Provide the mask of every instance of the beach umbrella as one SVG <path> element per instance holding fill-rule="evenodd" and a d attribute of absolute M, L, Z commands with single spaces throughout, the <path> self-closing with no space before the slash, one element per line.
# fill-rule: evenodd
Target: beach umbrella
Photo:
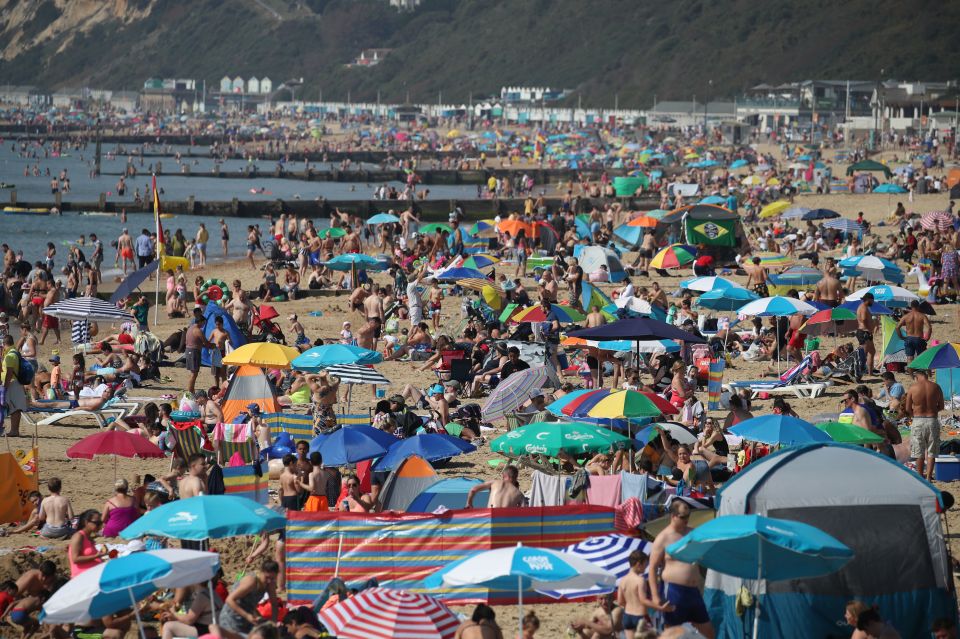
<path fill-rule="evenodd" d="M 450 280 L 473 279 L 485 279 L 486 277 L 483 272 L 475 268 L 469 268 L 460 266 L 447 268 L 433 274 L 431 277 L 437 280 Z"/>
<path fill-rule="evenodd" d="M 660 432 L 664 432 L 671 438 L 675 440 L 680 444 L 691 445 L 697 443 L 697 436 L 681 424 L 674 422 L 657 422 L 646 426 L 635 435 L 635 439 L 646 445 L 658 437 Z"/>
<path fill-rule="evenodd" d="M 824 227 L 830 229 L 838 230 L 844 233 L 862 233 L 864 229 L 858 222 L 845 218 L 838 218 L 836 219 L 831 219 L 824 222 Z"/>
<path fill-rule="evenodd" d="M 638 391 L 628 390 L 613 391 L 603 397 L 585 412 L 588 417 L 609 419 L 624 418 L 656 417 L 662 414 L 661 408 L 649 397 Z"/>
<path fill-rule="evenodd" d="M 492 255 L 482 253 L 478 253 L 469 256 L 464 260 L 463 265 L 464 267 L 478 270 L 484 268 L 494 265 L 500 262 L 500 259 Z"/>
<path fill-rule="evenodd" d="M 886 280 L 898 283 L 903 282 L 905 276 L 899 266 L 887 259 L 872 255 L 858 255 L 840 260 L 838 264 L 842 270 L 844 275 L 860 277 L 873 281 Z"/>
<path fill-rule="evenodd" d="M 942 343 L 928 348 L 917 356 L 907 367 L 916 370 L 931 370 L 960 368 L 960 344 L 952 343 Z"/>
<path fill-rule="evenodd" d="M 632 391 L 620 391 L 613 389 L 595 389 L 578 397 L 564 406 L 561 411 L 563 415 L 580 418 L 585 417 L 605 418 L 605 416 L 594 415 L 593 411 L 597 404 L 611 396 L 620 393 L 640 393 L 652 406 L 647 405 L 638 399 L 622 400 L 629 409 L 646 413 L 641 415 L 618 415 L 613 418 L 634 417 L 647 417 L 654 416 L 664 413 L 675 414 L 679 411 L 671 404 L 661 397 L 652 392 Z M 629 406 L 630 401 L 636 402 L 638 406 Z"/>
<path fill-rule="evenodd" d="M 789 209 L 792 205 L 789 201 L 783 200 L 779 200 L 766 205 L 761 210 L 758 216 L 759 218 L 764 219 L 777 216 Z"/>
<path fill-rule="evenodd" d="M 758 252 L 752 256 L 759 259 L 762 266 L 769 268 L 778 268 L 792 264 L 795 260 L 788 256 L 780 253 L 766 252 Z"/>
<path fill-rule="evenodd" d="M 752 301 L 741 306 L 737 311 L 739 315 L 767 317 L 772 316 L 780 317 L 798 314 L 811 315 L 815 313 L 817 309 L 804 301 L 789 297 L 773 296 Z"/>
<path fill-rule="evenodd" d="M 346 253 L 334 257 L 334 258 L 323 263 L 330 269 L 340 271 L 351 271 L 356 269 L 373 270 L 384 270 L 383 264 L 375 258 L 364 254 L 354 253 Z"/>
<path fill-rule="evenodd" d="M 108 303 L 114 305 L 128 297 L 142 285 L 153 273 L 157 271 L 160 264 L 160 260 L 154 260 L 153 262 L 127 275 L 110 297 Z"/>
<path fill-rule="evenodd" d="M 435 234 L 438 230 L 442 232 L 452 233 L 452 228 L 448 224 L 440 223 L 431 223 L 425 225 L 420 228 L 420 234 L 426 235 Z"/>
<path fill-rule="evenodd" d="M 624 224 L 615 228 L 613 232 L 616 239 L 626 246 L 634 246 L 640 243 L 644 234 L 644 229 L 638 226 L 632 226 Z"/>
<path fill-rule="evenodd" d="M 744 304 L 761 299 L 756 293 L 739 287 L 731 287 L 731 288 L 711 290 L 704 293 L 700 296 L 694 302 L 696 306 L 713 310 L 724 311 L 730 311 L 740 309 Z"/>
<path fill-rule="evenodd" d="M 589 310 L 593 306 L 597 306 L 602 309 L 605 306 L 613 302 L 608 295 L 603 292 L 600 288 L 593 284 L 583 281 L 580 299 L 581 307 Z"/>
<path fill-rule="evenodd" d="M 291 364 L 294 369 L 309 372 L 317 372 L 330 366 L 347 364 L 358 365 L 376 364 L 383 361 L 383 356 L 379 352 L 353 345 L 337 344 L 327 344 L 309 349 L 292 360 Z"/>
<path fill-rule="evenodd" d="M 757 581 L 757 591 L 761 580 L 778 581 L 815 577 L 838 571 L 855 556 L 852 550 L 828 534 L 810 525 L 792 520 L 770 518 L 755 515 L 726 515 L 704 523 L 676 542 L 667 547 L 666 551 L 674 560 L 697 564 L 724 574 Z M 753 637 L 758 637 L 759 607 L 754 614 Z"/>
<path fill-rule="evenodd" d="M 611 534 L 589 538 L 564 548 L 564 552 L 578 556 L 614 574 L 618 580 L 627 575 L 630 569 L 629 558 L 634 551 L 641 551 L 648 555 L 650 551 L 650 544 L 642 539 L 619 534 Z M 605 594 L 615 590 L 610 587 L 595 587 L 590 589 L 572 590 L 543 590 L 542 593 L 554 598 L 574 599 Z"/>
<path fill-rule="evenodd" d="M 81 573 L 56 590 L 43 605 L 41 618 L 44 623 L 57 624 L 84 624 L 132 607 L 135 613 L 141 637 L 145 637 L 136 603 L 157 590 L 179 588 L 210 580 L 219 569 L 219 555 L 215 553 L 180 549 L 163 549 L 135 553 L 99 564 Z"/>
<path fill-rule="evenodd" d="M 378 587 L 366 589 L 319 612 L 318 618 L 324 627 L 340 639 L 453 639 L 460 623 L 459 617 L 435 598 L 423 594 Z"/>
<path fill-rule="evenodd" d="M 546 321 L 546 314 L 540 304 L 523 309 L 512 316 L 511 320 L 520 323 L 537 323 Z M 564 323 L 576 323 L 584 320 L 587 316 L 572 307 L 558 304 L 551 304 L 551 312 L 555 313 L 559 322 Z"/>
<path fill-rule="evenodd" d="M 311 440 L 309 448 L 310 452 L 318 452 L 322 455 L 325 466 L 336 467 L 349 465 L 366 460 L 381 457 L 398 441 L 397 437 L 381 430 L 365 425 L 350 425 L 338 429 L 331 433 L 318 435 Z"/>
<path fill-rule="evenodd" d="M 650 268 L 661 269 L 665 269 L 676 268 L 692 262 L 696 259 L 697 253 L 696 247 L 688 245 L 678 244 L 672 244 L 660 250 L 650 261 Z"/>
<path fill-rule="evenodd" d="M 332 365 L 325 369 L 329 374 L 338 377 L 342 383 L 353 384 L 382 385 L 388 385 L 392 382 L 371 366 L 353 364 Z"/>
<path fill-rule="evenodd" d="M 482 409 L 482 416 L 485 421 L 492 421 L 504 417 L 532 397 L 534 392 L 539 392 L 548 378 L 548 372 L 546 366 L 540 365 L 513 373 L 506 379 L 501 381 L 488 397 Z"/>
<path fill-rule="evenodd" d="M 830 441 L 830 437 L 807 421 L 784 415 L 772 414 L 751 418 L 743 421 L 730 428 L 728 432 L 744 439 L 772 445 L 782 445 L 787 446 L 826 441 Z"/>
<path fill-rule="evenodd" d="M 856 313 L 847 308 L 838 307 L 819 311 L 810 316 L 799 331 L 809 335 L 819 335 L 849 333 L 857 330 L 857 320 Z"/>
<path fill-rule="evenodd" d="M 43 309 L 44 314 L 63 320 L 117 323 L 136 320 L 132 314 L 118 308 L 114 305 L 95 297 L 78 297 L 63 300 Z"/>
<path fill-rule="evenodd" d="M 927 230 L 932 230 L 945 231 L 953 227 L 953 216 L 949 213 L 945 211 L 932 211 L 923 215 L 920 220 L 921 227 Z"/>
<path fill-rule="evenodd" d="M 338 227 L 331 227 L 329 228 L 323 229 L 318 232 L 318 236 L 323 239 L 332 238 L 340 238 L 345 237 L 346 233 L 345 229 Z"/>
<path fill-rule="evenodd" d="M 499 296 L 504 296 L 505 292 L 500 285 L 484 277 L 485 278 L 468 278 L 457 280 L 456 284 L 464 288 L 481 292 L 486 288 L 492 288 Z"/>
<path fill-rule="evenodd" d="M 493 287 L 488 285 L 481 289 L 480 294 L 483 301 L 486 304 L 495 311 L 502 310 L 504 301 L 502 297 Z"/>
<path fill-rule="evenodd" d="M 557 416 L 563 415 L 562 410 L 564 407 L 578 398 L 595 391 L 592 389 L 579 389 L 570 392 L 553 401 L 545 407 L 548 411 Z"/>
<path fill-rule="evenodd" d="M 576 330 L 569 333 L 570 336 L 599 340 L 654 340 L 663 339 L 683 341 L 689 343 L 705 343 L 705 339 L 682 329 L 662 321 L 644 317 L 622 319 L 596 327 Z"/>
<path fill-rule="evenodd" d="M 870 307 L 871 315 L 892 315 L 893 311 L 884 305 L 874 300 L 874 302 Z M 859 300 L 846 301 L 838 305 L 836 308 L 842 308 L 856 312 L 862 302 Z"/>
<path fill-rule="evenodd" d="M 102 431 L 86 437 L 68 448 L 66 454 L 69 459 L 87 459 L 91 460 L 100 455 L 111 455 L 114 459 L 114 479 L 116 480 L 118 456 L 130 458 L 137 457 L 142 459 L 153 458 L 164 458 L 165 454 L 160 448 L 137 432 L 115 430 L 111 431 Z"/>
<path fill-rule="evenodd" d="M 234 350 L 223 358 L 223 365 L 235 366 L 250 365 L 264 368 L 289 370 L 292 361 L 300 355 L 299 350 L 284 345 L 267 342 L 251 342 Z"/>
<path fill-rule="evenodd" d="M 729 165 L 729 169 L 738 169 L 749 165 L 749 161 L 741 158 L 734 161 Z"/>
<path fill-rule="evenodd" d="M 702 198 L 697 204 L 717 204 L 724 205 L 726 202 L 726 198 L 716 195 L 713 195 Z"/>
<path fill-rule="evenodd" d="M 802 219 L 805 214 L 809 213 L 810 209 L 806 207 L 798 206 L 792 206 L 785 210 L 781 215 L 781 219 Z"/>
<path fill-rule="evenodd" d="M 679 287 L 687 290 L 704 292 L 716 290 L 725 290 L 731 288 L 743 288 L 742 286 L 730 280 L 717 276 L 697 276 L 680 282 Z"/>
<path fill-rule="evenodd" d="M 874 189 L 873 193 L 890 194 L 899 194 L 906 193 L 908 189 L 906 189 L 901 186 L 894 183 L 886 183 L 880 185 Z"/>
<path fill-rule="evenodd" d="M 121 537 L 128 540 L 148 536 L 199 541 L 255 534 L 282 529 L 285 525 L 285 516 L 248 498 L 230 495 L 201 495 L 167 503 L 147 512 L 120 533 Z"/>
<path fill-rule="evenodd" d="M 777 283 L 781 285 L 804 286 L 812 286 L 819 282 L 824 276 L 822 272 L 815 268 L 802 266 L 794 266 L 789 268 L 785 271 L 775 276 Z"/>
<path fill-rule="evenodd" d="M 415 455 L 431 462 L 439 460 L 445 460 L 466 453 L 475 451 L 476 447 L 463 439 L 440 433 L 431 433 L 412 436 L 392 443 L 385 455 L 377 461 L 373 468 L 377 471 L 386 471 L 393 470 L 409 457 Z"/>
<path fill-rule="evenodd" d="M 745 186 L 758 186 L 764 183 L 764 179 L 757 175 L 749 175 L 741 180 L 741 184 Z"/>
<path fill-rule="evenodd" d="M 496 224 L 495 220 L 480 220 L 473 225 L 469 230 L 470 234 L 475 237 L 489 238 L 496 237 L 497 233 Z"/>
<path fill-rule="evenodd" d="M 882 443 L 884 438 L 875 433 L 855 424 L 832 421 L 816 424 L 816 427 L 829 435 L 833 441 L 840 443 L 856 444 L 857 445 L 863 444 Z"/>
<path fill-rule="evenodd" d="M 426 588 L 435 589 L 445 586 L 482 586 L 503 590 L 517 587 L 519 635 L 522 635 L 522 595 L 525 590 L 564 589 L 583 589 L 595 587 L 615 587 L 617 578 L 610 572 L 576 555 L 554 550 L 524 546 L 518 543 L 516 547 L 502 548 L 479 552 L 452 563 L 429 576 L 423 581 Z"/>
<path fill-rule="evenodd" d="M 603 452 L 629 444 L 629 439 L 615 432 L 597 425 L 580 422 L 535 422 L 518 428 L 496 438 L 490 444 L 491 451 L 514 456 L 529 454 L 537 454 L 555 456 L 562 451 L 571 455 Z"/>
<path fill-rule="evenodd" d="M 655 228 L 659 223 L 658 218 L 648 214 L 636 217 L 627 222 L 626 226 L 632 227 L 649 228 Z"/>
<path fill-rule="evenodd" d="M 809 211 L 800 218 L 805 221 L 810 220 L 833 219 L 841 217 L 840 213 L 830 209 L 822 208 L 818 208 Z"/>
<path fill-rule="evenodd" d="M 377 213 L 366 221 L 366 225 L 376 225 L 396 223 L 401 222 L 400 218 L 395 215 L 387 213 Z"/>
<path fill-rule="evenodd" d="M 921 301 L 917 295 L 906 289 L 898 286 L 884 285 L 879 285 L 862 288 L 845 297 L 846 301 L 860 301 L 865 294 L 871 293 L 875 301 L 881 303 L 890 308 L 906 308 L 914 300 Z"/>

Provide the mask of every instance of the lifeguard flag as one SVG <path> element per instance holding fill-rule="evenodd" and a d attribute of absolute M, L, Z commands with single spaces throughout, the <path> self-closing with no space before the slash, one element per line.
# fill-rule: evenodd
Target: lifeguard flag
<path fill-rule="evenodd" d="M 157 239 L 157 253 L 158 257 L 162 257 L 165 253 L 164 235 L 160 217 L 160 203 L 155 174 L 152 177 L 153 204 L 155 219 Z"/>

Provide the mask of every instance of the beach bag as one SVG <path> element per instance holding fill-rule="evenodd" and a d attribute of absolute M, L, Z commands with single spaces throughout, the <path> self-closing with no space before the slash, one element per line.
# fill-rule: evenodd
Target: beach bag
<path fill-rule="evenodd" d="M 21 385 L 26 386 L 32 384 L 36 372 L 32 364 L 24 358 L 18 351 L 14 350 L 18 359 L 19 364 L 16 379 Z"/>

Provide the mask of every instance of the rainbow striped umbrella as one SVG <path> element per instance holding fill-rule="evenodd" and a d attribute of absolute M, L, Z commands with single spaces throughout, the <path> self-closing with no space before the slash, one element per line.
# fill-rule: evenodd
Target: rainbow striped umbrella
<path fill-rule="evenodd" d="M 613 392 L 596 403 L 587 413 L 589 417 L 609 419 L 643 417 L 654 417 L 662 414 L 660 409 L 649 397 L 638 391 L 625 390 Z"/>
<path fill-rule="evenodd" d="M 463 262 L 463 266 L 466 268 L 480 269 L 497 264 L 501 260 L 493 255 L 483 253 L 479 253 L 470 256 Z"/>
<path fill-rule="evenodd" d="M 488 238 L 497 236 L 496 221 L 494 220 L 480 220 L 473 225 L 469 230 L 470 234 L 475 237 L 483 237 Z"/>
<path fill-rule="evenodd" d="M 793 264 L 795 260 L 792 258 L 782 254 L 769 252 L 762 252 L 754 254 L 754 257 L 758 257 L 760 260 L 762 265 L 766 267 L 778 267 Z"/>
<path fill-rule="evenodd" d="M 650 268 L 663 269 L 676 268 L 692 262 L 696 259 L 697 251 L 694 246 L 679 244 L 672 244 L 659 251 L 650 262 Z"/>
<path fill-rule="evenodd" d="M 561 408 L 562 414 L 574 417 L 597 417 L 591 413 L 599 403 L 611 396 L 623 392 L 609 389 L 598 389 L 580 395 Z M 679 410 L 663 398 L 654 393 L 638 391 L 624 391 L 631 393 L 638 393 L 647 399 L 660 414 L 677 414 Z M 639 405 L 643 405 L 643 401 L 638 398 L 628 399 L 624 401 L 636 401 Z"/>
<path fill-rule="evenodd" d="M 944 343 L 929 348 L 914 359 L 908 366 L 908 368 L 919 370 L 952 369 L 960 367 L 960 344 L 952 343 Z"/>
<path fill-rule="evenodd" d="M 821 335 L 833 333 L 849 333 L 857 330 L 857 319 L 855 311 L 842 307 L 838 307 L 819 311 L 811 316 L 801 328 L 801 332 L 811 335 Z"/>
<path fill-rule="evenodd" d="M 562 323 L 576 323 L 584 320 L 585 316 L 574 308 L 557 304 L 553 304 L 551 310 L 557 314 L 558 320 Z M 516 322 L 542 322 L 546 321 L 546 315 L 540 305 L 526 308 L 514 315 L 511 319 Z"/>

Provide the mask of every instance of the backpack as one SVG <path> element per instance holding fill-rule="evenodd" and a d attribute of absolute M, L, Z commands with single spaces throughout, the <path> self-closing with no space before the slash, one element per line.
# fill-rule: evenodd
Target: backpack
<path fill-rule="evenodd" d="M 32 384 L 36 372 L 32 364 L 25 359 L 23 357 L 18 351 L 14 350 L 17 356 L 19 365 L 18 368 L 18 373 L 16 377 L 17 381 L 22 385 L 26 386 Z"/>

